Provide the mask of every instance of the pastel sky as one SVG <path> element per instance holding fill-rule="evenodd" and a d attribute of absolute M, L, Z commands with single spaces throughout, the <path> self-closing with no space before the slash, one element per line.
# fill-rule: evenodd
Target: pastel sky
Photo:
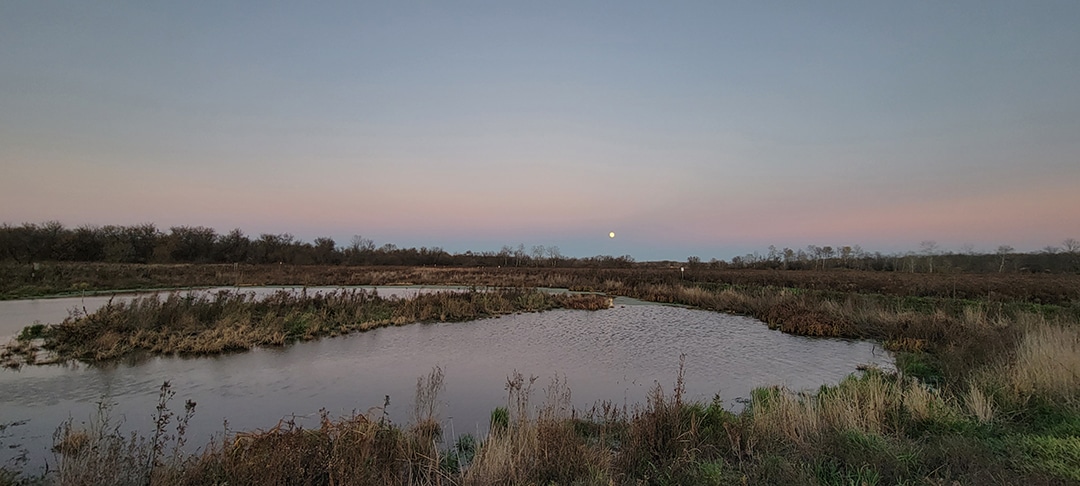
<path fill-rule="evenodd" d="M 566 256 L 631 255 L 638 259 L 725 258 L 764 248 L 854 244 L 881 251 L 915 250 L 924 239 L 954 250 L 967 243 L 988 252 L 1005 243 L 1029 251 L 1080 236 L 1080 6 L 1077 1 L 570 2 L 273 2 L 267 1 L 103 2 L 32 0 L 0 2 L 0 223 L 60 221 L 69 226 L 115 224 L 200 225 L 257 234 L 289 232 L 305 240 L 328 235 L 344 245 L 355 234 L 402 246 L 440 246 L 450 251 L 497 250 L 503 245 L 557 245 Z"/>

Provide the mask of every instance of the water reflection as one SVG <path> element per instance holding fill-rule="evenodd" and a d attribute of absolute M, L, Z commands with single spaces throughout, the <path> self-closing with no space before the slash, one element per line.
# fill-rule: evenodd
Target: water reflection
<path fill-rule="evenodd" d="M 271 427 L 285 416 L 316 417 L 321 407 L 338 416 L 381 405 L 385 395 L 391 395 L 390 418 L 401 423 L 408 419 L 417 378 L 439 365 L 446 371 L 446 390 L 442 396 L 441 417 L 461 432 L 485 433 L 490 409 L 506 403 L 505 378 L 514 371 L 537 376 L 535 400 L 543 398 L 542 388 L 556 374 L 566 377 L 576 406 L 585 409 L 601 399 L 629 405 L 644 402 L 647 391 L 658 382 L 671 390 L 681 354 L 685 354 L 686 389 L 689 399 L 710 400 L 717 392 L 730 407 L 737 407 L 736 398 L 747 396 L 752 387 L 777 384 L 803 390 L 838 381 L 864 363 L 890 368 L 891 358 L 871 343 L 832 339 L 815 339 L 781 334 L 750 318 L 658 305 L 618 305 L 612 309 L 595 312 L 562 310 L 458 323 L 416 324 L 211 358 L 153 358 L 137 364 L 122 363 L 101 367 L 79 365 L 32 367 L 0 372 L 0 423 L 26 419 L 29 423 L 12 429 L 6 442 L 29 446 L 34 457 L 52 457 L 45 452 L 55 426 L 70 416 L 85 421 L 104 395 L 117 403 L 115 412 L 124 417 L 128 428 L 149 429 L 159 386 L 168 379 L 177 393 L 172 409 L 181 410 L 187 398 L 199 403 L 189 430 L 190 444 L 202 444 L 227 421 L 233 430 Z"/>

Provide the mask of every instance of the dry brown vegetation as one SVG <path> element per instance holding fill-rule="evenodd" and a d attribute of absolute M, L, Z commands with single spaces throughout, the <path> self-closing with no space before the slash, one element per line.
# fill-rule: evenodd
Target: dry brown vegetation
<path fill-rule="evenodd" d="M 131 289 L 219 286 L 293 285 L 297 286 L 406 285 L 447 285 L 517 287 L 551 287 L 621 294 L 620 289 L 643 284 L 691 284 L 709 286 L 779 287 L 847 293 L 860 293 L 910 297 L 933 297 L 994 302 L 1019 302 L 1068 306 L 1080 304 L 1080 274 L 1016 274 L 918 273 L 862 271 L 837 269 L 823 271 L 690 268 L 682 275 L 678 268 L 641 267 L 635 268 L 425 267 L 213 264 L 123 264 L 62 263 L 45 263 L 37 270 L 27 265 L 0 264 L 0 296 L 6 298 Z"/>
<path fill-rule="evenodd" d="M 53 361 L 75 359 L 90 362 L 110 360 L 139 353 L 202 355 L 244 350 L 257 346 L 279 346 L 294 341 L 417 322 L 470 320 L 517 312 L 532 312 L 558 308 L 593 310 L 610 307 L 610 299 L 602 295 L 555 293 L 517 289 L 498 289 L 421 293 L 409 298 L 381 297 L 377 292 L 356 289 L 325 292 L 279 292 L 263 298 L 241 292 L 223 291 L 210 296 L 174 292 L 164 296 L 154 294 L 138 297 L 129 302 L 112 302 L 93 312 L 75 312 L 61 323 L 50 325 L 39 331 L 45 340 L 41 346 L 55 355 Z M 25 339 L 17 339 L 3 349 L 5 362 L 20 356 L 30 365 L 37 349 Z"/>
<path fill-rule="evenodd" d="M 869 370 L 811 393 L 775 387 L 757 389 L 743 411 L 732 414 L 721 401 L 694 403 L 683 400 L 680 372 L 671 391 L 657 385 L 643 405 L 626 409 L 602 403 L 587 411 L 573 410 L 565 381 L 555 377 L 539 406 L 531 401 L 534 380 L 513 373 L 507 381 L 507 404 L 493 412 L 490 434 L 468 440 L 447 437 L 428 406 L 439 389 L 432 375 L 418 387 L 417 412 L 409 425 L 392 424 L 377 416 L 326 417 L 318 429 L 306 430 L 286 421 L 266 431 L 232 434 L 195 456 L 166 456 L 154 470 L 132 469 L 155 484 L 259 483 L 282 484 L 1076 484 L 1080 482 L 1080 301 L 1073 276 L 953 276 L 828 272 L 719 271 L 711 273 L 688 272 L 685 280 L 663 270 L 601 270 L 578 274 L 574 270 L 431 269 L 384 269 L 355 277 L 383 282 L 476 284 L 501 282 L 585 289 L 758 317 L 774 328 L 794 334 L 873 339 L 896 352 L 899 373 Z M 106 439 L 92 430 L 73 430 L 62 460 L 93 471 L 82 451 L 106 451 L 119 457 L 146 457 L 122 448 L 76 446 Z M 476 300 L 448 303 L 435 298 L 402 306 L 403 315 L 454 319 L 477 307 Z M 560 304 L 544 304 L 539 293 L 528 293 L 521 306 L 607 307 L 607 297 L 564 296 Z M 279 307 L 275 318 L 316 313 L 316 309 L 289 304 Z M 124 459 L 91 457 L 96 463 L 123 466 Z"/>

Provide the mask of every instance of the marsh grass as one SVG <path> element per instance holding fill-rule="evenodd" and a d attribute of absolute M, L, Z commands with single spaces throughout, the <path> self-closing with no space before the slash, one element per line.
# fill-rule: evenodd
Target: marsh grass
<path fill-rule="evenodd" d="M 281 346 L 290 342 L 418 322 L 456 322 L 519 312 L 537 312 L 556 308 L 601 309 L 609 306 L 610 299 L 600 295 L 555 294 L 526 289 L 496 289 L 484 291 L 444 292 L 420 294 L 407 298 L 379 296 L 376 291 L 346 290 L 317 293 L 280 291 L 261 299 L 243 292 L 222 291 L 211 296 L 176 293 L 137 297 L 128 302 L 111 302 L 94 312 L 76 311 L 61 323 L 34 330 L 45 340 L 40 346 L 50 351 L 60 360 L 104 361 L 141 353 L 160 354 L 205 355 L 245 350 L 255 346 Z M 19 355 L 30 365 L 37 348 L 27 340 L 17 340 L 4 348 L 2 359 L 17 366 Z"/>
<path fill-rule="evenodd" d="M 134 432 L 126 434 L 119 431 L 124 423 L 110 416 L 113 404 L 103 398 L 98 404 L 97 415 L 76 426 L 74 419 L 70 419 L 61 424 L 55 432 L 53 449 L 57 456 L 57 468 L 51 477 L 60 485 L 94 485 L 103 484 L 126 485 L 171 484 L 190 459 L 184 450 L 187 425 L 195 411 L 195 402 L 187 401 L 184 415 L 177 417 L 169 409 L 168 404 L 175 394 L 167 381 L 161 386 L 153 424 L 153 433 L 149 438 Z"/>
<path fill-rule="evenodd" d="M 86 444 L 108 438 L 96 450 L 137 459 L 101 458 L 99 463 L 131 468 L 133 477 L 150 477 L 159 484 L 978 484 L 1072 484 L 1080 480 L 1080 310 L 1031 302 L 1029 296 L 1047 292 L 1042 302 L 1070 302 L 1076 291 L 1054 287 L 1063 280 L 1018 279 L 1020 289 L 995 288 L 994 299 L 968 300 L 942 296 L 930 278 L 803 273 L 799 276 L 740 273 L 729 282 L 680 282 L 656 273 L 595 272 L 586 278 L 564 273 L 392 269 L 358 277 L 403 283 L 448 277 L 525 283 L 545 279 L 568 286 L 757 317 L 780 331 L 801 335 L 874 339 L 897 354 L 897 374 L 872 369 L 812 392 L 772 387 L 756 389 L 741 413 L 727 411 L 718 397 L 710 403 L 687 402 L 683 396 L 681 369 L 671 390 L 657 385 L 640 406 L 628 409 L 601 402 L 586 414 L 573 409 L 565 378 L 554 377 L 538 405 L 531 399 L 536 378 L 513 373 L 507 380 L 507 403 L 493 411 L 489 435 L 472 439 L 447 438 L 436 416 L 442 373 L 418 381 L 417 407 L 411 424 L 398 426 L 377 415 L 355 415 L 334 419 L 323 415 L 319 428 L 306 430 L 287 420 L 268 430 L 233 434 L 191 456 L 165 454 L 149 461 L 147 445 L 159 441 L 99 432 L 93 427 L 71 431 L 68 451 L 83 451 Z M 94 353 L 156 352 L 130 343 L 167 341 L 158 352 L 186 352 L 190 338 L 223 343 L 208 349 L 246 349 L 257 335 L 274 344 L 410 322 L 466 320 L 478 316 L 558 307 L 588 309 L 611 305 L 605 296 L 544 295 L 529 290 L 426 295 L 407 302 L 370 295 L 276 296 L 259 305 L 235 294 L 198 305 L 167 299 L 71 318 L 70 341 L 95 340 Z M 969 294 L 984 283 L 1007 285 L 990 277 L 967 281 Z M 765 284 L 795 278 L 803 287 Z M 91 477 L 96 465 L 74 461 L 71 468 L 86 467 Z M 56 328 L 46 327 L 41 334 L 48 344 Z M 1002 301 L 1014 293 L 1029 301 Z M 880 294 L 852 292 L 861 285 Z"/>
<path fill-rule="evenodd" d="M 544 391 L 546 400 L 534 410 L 531 404 L 535 376 L 528 379 L 515 371 L 507 380 L 507 406 L 493 413 L 491 433 L 481 444 L 473 462 L 461 478 L 463 484 L 557 484 L 594 483 L 604 478 L 608 468 L 609 454 L 597 447 L 590 447 L 587 438 L 577 432 L 575 425 L 577 418 L 571 402 L 571 392 L 565 380 L 555 376 Z"/>
<path fill-rule="evenodd" d="M 290 419 L 284 419 L 271 429 L 227 434 L 218 441 L 213 440 L 196 453 L 186 453 L 184 435 L 195 406 L 189 401 L 182 417 L 176 417 L 167 405 L 173 396 L 168 383 L 163 385 L 153 421 L 154 430 L 150 437 L 120 433 L 122 423 L 111 417 L 109 402 L 101 401 L 96 418 L 78 425 L 69 419 L 59 427 L 54 437 L 58 468 L 40 480 L 63 485 L 285 484 L 450 484 L 440 461 L 441 430 L 436 412 L 439 393 L 442 389 L 442 371 L 437 369 L 418 381 L 416 409 L 425 413 L 418 422 L 402 427 L 381 418 L 358 414 L 332 420 L 324 410 L 318 428 L 306 429 Z"/>
<path fill-rule="evenodd" d="M 919 299 L 912 303 L 908 298 L 853 293 L 843 294 L 821 291 L 768 287 L 703 286 L 670 284 L 646 284 L 623 290 L 626 295 L 650 301 L 687 305 L 701 309 L 746 315 L 760 319 L 773 328 L 789 334 L 819 337 L 837 337 L 880 341 L 887 350 L 919 357 L 911 362 L 933 363 L 933 371 L 923 367 L 921 378 L 963 388 L 969 375 L 995 362 L 1002 356 L 1010 356 L 1019 348 L 1021 336 L 1031 327 L 1069 327 L 1080 320 L 1068 312 L 1033 310 L 1027 306 L 958 301 L 953 299 Z M 1068 364 L 1067 350 L 1061 350 L 1060 362 Z"/>
<path fill-rule="evenodd" d="M 944 298 L 993 303 L 1022 302 L 1032 307 L 1056 306 L 1073 309 L 1073 314 L 1080 317 L 1080 276 L 1067 274 L 980 274 L 916 273 L 840 270 L 772 270 L 692 268 L 681 275 L 677 267 L 641 266 L 632 268 L 446 267 L 430 267 L 215 264 L 137 264 L 52 262 L 35 272 L 30 265 L 0 264 L 0 298 L 21 298 L 45 295 L 82 295 L 102 291 L 209 286 L 255 286 L 276 285 L 299 286 L 342 285 L 445 285 L 512 287 L 549 287 L 623 294 L 622 290 L 644 285 L 673 285 L 688 284 L 712 287 L 770 287 L 827 292 L 873 294 L 904 297 L 913 305 L 934 306 L 932 302 L 920 303 L 920 299 Z"/>

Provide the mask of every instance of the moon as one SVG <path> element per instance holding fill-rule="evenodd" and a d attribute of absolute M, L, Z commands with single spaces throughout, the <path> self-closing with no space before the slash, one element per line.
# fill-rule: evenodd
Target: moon
<path fill-rule="evenodd" d="M 609 233 L 609 238 L 615 238 L 616 234 L 613 231 Z"/>

